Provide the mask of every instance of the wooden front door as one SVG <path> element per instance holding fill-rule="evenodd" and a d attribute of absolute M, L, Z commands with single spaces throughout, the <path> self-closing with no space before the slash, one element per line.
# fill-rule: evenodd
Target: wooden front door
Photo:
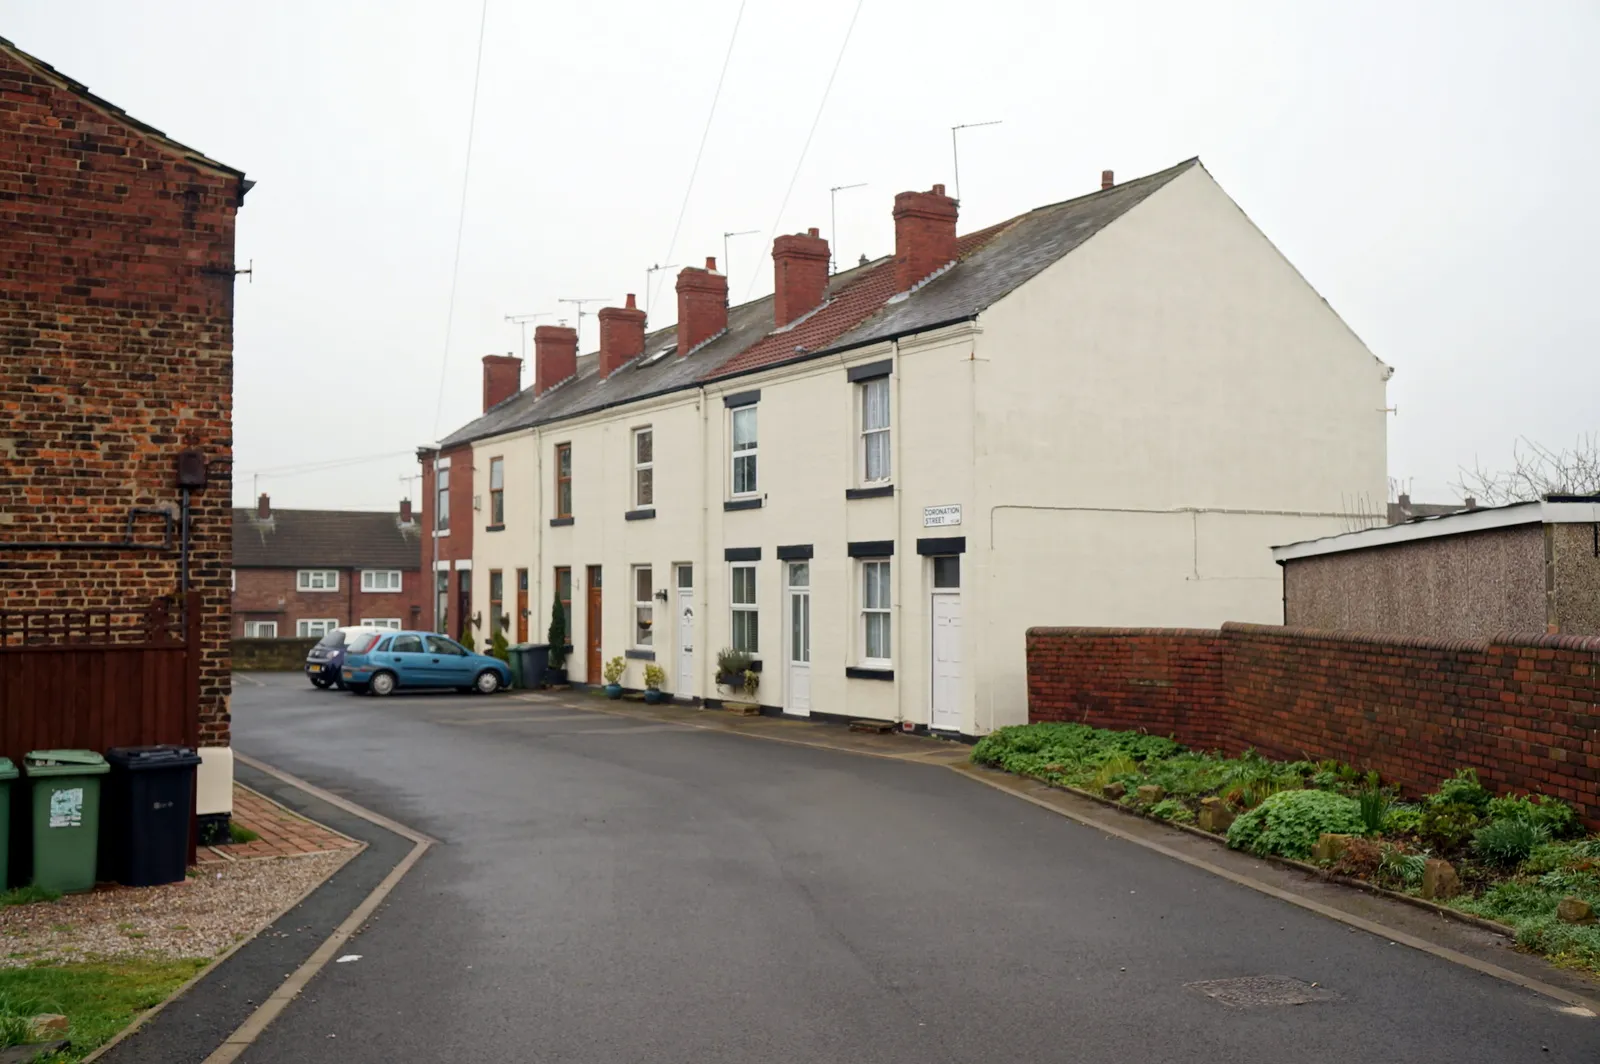
<path fill-rule="evenodd" d="M 528 600 L 529 590 L 528 571 L 525 567 L 516 571 L 517 584 L 516 597 L 516 642 L 525 644 L 528 640 L 529 605 Z"/>
<path fill-rule="evenodd" d="M 585 680 L 591 684 L 600 684 L 602 677 L 602 570 L 600 566 L 592 565 L 587 568 L 588 577 L 586 634 L 587 642 L 587 662 Z"/>

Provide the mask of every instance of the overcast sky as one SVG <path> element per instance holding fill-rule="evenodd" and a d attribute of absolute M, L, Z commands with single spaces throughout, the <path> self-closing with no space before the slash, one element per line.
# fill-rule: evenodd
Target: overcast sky
<path fill-rule="evenodd" d="M 238 285 L 235 376 L 236 500 L 250 501 L 257 482 L 282 507 L 388 508 L 406 492 L 416 446 L 447 433 L 479 412 L 481 355 L 522 349 L 512 313 L 573 314 L 558 298 L 642 296 L 647 266 L 722 257 L 724 231 L 760 230 L 732 241 L 732 298 L 771 290 L 768 234 L 817 226 L 829 235 L 829 186 L 867 182 L 837 198 L 840 261 L 892 249 L 892 194 L 952 181 L 951 124 L 1003 119 L 961 135 L 962 231 L 1095 189 L 1102 168 L 1129 179 L 1195 155 L 1370 347 L 1392 367 L 1389 469 L 1425 501 L 1448 496 L 1459 465 L 1504 463 L 1519 434 L 1558 445 L 1600 428 L 1600 300 L 1596 294 L 1600 164 L 1600 3 L 1574 2 L 1058 3 L 865 0 L 786 210 L 777 215 L 857 0 L 748 1 L 679 238 L 671 241 L 740 0 L 568 4 L 489 1 L 453 326 L 446 332 L 479 23 L 477 2 L 0 0 L 0 34 L 182 142 L 246 171 L 257 183 L 240 215 L 236 256 L 257 271 Z M 388 456 L 326 472 L 284 472 L 323 461 Z M 673 312 L 669 270 L 651 325 L 668 324 Z"/>

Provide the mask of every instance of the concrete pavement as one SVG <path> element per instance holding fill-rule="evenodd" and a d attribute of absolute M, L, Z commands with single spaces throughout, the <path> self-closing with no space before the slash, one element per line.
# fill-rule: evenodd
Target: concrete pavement
<path fill-rule="evenodd" d="M 828 1061 L 1186 1061 L 1587 1061 L 1600 1058 L 1600 1021 L 1565 1013 L 1550 999 L 1322 918 L 969 782 L 932 764 L 872 759 L 510 697 L 411 696 L 381 700 L 314 691 L 293 675 L 235 688 L 235 742 L 240 749 L 440 839 L 350 946 L 363 960 L 325 969 L 241 1060 Z M 1288 976 L 1338 997 L 1299 1006 L 1228 1007 L 1187 984 L 1252 976 Z"/>

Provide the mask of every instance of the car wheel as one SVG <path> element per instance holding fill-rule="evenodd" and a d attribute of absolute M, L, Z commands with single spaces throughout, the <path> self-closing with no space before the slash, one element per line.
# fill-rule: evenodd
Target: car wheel
<path fill-rule="evenodd" d="M 369 684 L 369 689 L 373 695 L 383 697 L 392 694 L 396 687 L 396 678 L 392 673 L 380 672 L 373 676 Z"/>
<path fill-rule="evenodd" d="M 337 678 L 332 681 L 332 685 L 335 690 L 342 691 L 348 689 L 342 679 L 337 679 Z"/>
<path fill-rule="evenodd" d="M 493 694 L 501 688 L 500 676 L 492 669 L 484 669 L 476 678 L 474 686 L 476 691 L 482 694 Z"/>
<path fill-rule="evenodd" d="M 315 688 L 322 689 L 326 689 L 330 684 L 329 680 L 321 676 L 311 676 L 310 681 Z"/>

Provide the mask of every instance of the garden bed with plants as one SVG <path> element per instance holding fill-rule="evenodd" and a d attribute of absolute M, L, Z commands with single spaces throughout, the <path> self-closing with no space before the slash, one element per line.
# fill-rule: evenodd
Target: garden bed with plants
<path fill-rule="evenodd" d="M 1204 829 L 1234 848 L 1265 856 L 1313 862 L 1331 872 L 1398 893 L 1427 899 L 1513 928 L 1518 945 L 1565 966 L 1600 972 L 1600 836 L 1587 835 L 1570 806 L 1545 796 L 1496 796 L 1467 768 L 1420 799 L 1404 800 L 1376 774 L 1334 761 L 1274 761 L 1248 751 L 1236 759 L 1188 749 L 1170 739 L 1141 733 L 1109 731 L 1077 724 L 1041 723 L 1001 729 L 978 742 L 972 755 L 975 762 L 1108 799 L 1145 816 Z"/>

